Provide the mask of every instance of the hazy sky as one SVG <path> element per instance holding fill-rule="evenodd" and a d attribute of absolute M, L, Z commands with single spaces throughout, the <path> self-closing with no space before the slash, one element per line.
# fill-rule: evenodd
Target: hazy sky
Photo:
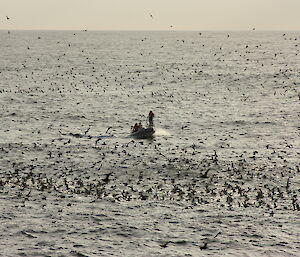
<path fill-rule="evenodd" d="M 172 29 L 177 30 L 249 30 L 254 27 L 258 30 L 300 30 L 300 0 L 0 0 L 0 29 L 6 29 L 10 30 L 17 29 L 65 29 L 114 30 L 168 30 Z M 152 13 L 153 18 L 149 17 Z M 10 18 L 8 21 L 6 15 Z"/>

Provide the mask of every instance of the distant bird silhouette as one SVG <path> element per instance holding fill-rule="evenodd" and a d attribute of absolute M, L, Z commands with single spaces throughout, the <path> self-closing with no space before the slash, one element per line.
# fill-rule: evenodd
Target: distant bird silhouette
<path fill-rule="evenodd" d="M 105 133 L 109 133 L 107 132 L 113 127 L 108 127 L 108 128 Z"/>
<path fill-rule="evenodd" d="M 219 232 L 212 238 L 216 238 L 220 233 L 221 235 L 221 232 Z"/>
<path fill-rule="evenodd" d="M 10 19 L 7 15 L 6 18 L 7 20 L 11 20 Z"/>
<path fill-rule="evenodd" d="M 86 135 L 90 129 L 89 127 L 84 133 Z"/>
<path fill-rule="evenodd" d="M 210 170 L 209 168 L 205 173 L 200 175 L 201 178 L 208 178 L 208 173 Z"/>
<path fill-rule="evenodd" d="M 151 13 L 149 14 L 152 19 L 154 18 L 152 14 Z"/>
<path fill-rule="evenodd" d="M 171 241 L 165 241 L 167 242 L 162 242 L 164 243 L 160 244 L 160 247 L 165 248 L 167 247 L 170 242 Z"/>
<path fill-rule="evenodd" d="M 112 171 L 111 173 L 105 174 L 107 176 L 103 179 L 102 180 L 103 182 L 107 184 L 110 180 L 109 178 L 112 174 Z"/>
<path fill-rule="evenodd" d="M 203 244 L 203 246 L 198 247 L 202 250 L 208 249 L 207 245 L 209 244 L 206 242 Z"/>
<path fill-rule="evenodd" d="M 103 139 L 99 138 L 95 141 L 95 147 L 99 141 Z"/>

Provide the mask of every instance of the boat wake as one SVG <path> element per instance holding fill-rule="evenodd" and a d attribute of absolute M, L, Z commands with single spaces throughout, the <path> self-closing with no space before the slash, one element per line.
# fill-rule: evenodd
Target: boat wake
<path fill-rule="evenodd" d="M 155 131 L 155 135 L 158 136 L 171 136 L 171 133 L 166 130 L 162 128 L 156 128 Z"/>
<path fill-rule="evenodd" d="M 65 135 L 72 136 L 78 138 L 112 138 L 116 136 L 112 135 L 89 135 L 77 133 L 70 133 L 66 134 L 63 135 Z"/>

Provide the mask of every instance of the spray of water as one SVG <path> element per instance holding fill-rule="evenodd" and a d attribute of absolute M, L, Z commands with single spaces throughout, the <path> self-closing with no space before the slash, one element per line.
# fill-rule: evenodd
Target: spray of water
<path fill-rule="evenodd" d="M 162 136 L 169 136 L 172 134 L 166 130 L 162 128 L 155 128 L 155 135 Z"/>

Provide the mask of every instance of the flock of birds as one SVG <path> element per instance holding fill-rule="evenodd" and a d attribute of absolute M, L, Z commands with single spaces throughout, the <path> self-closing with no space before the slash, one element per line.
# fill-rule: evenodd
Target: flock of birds
<path fill-rule="evenodd" d="M 80 95 L 91 93 L 101 97 L 107 95 L 119 97 L 122 90 L 126 91 L 126 97 L 132 99 L 158 97 L 169 103 L 179 103 L 183 100 L 189 99 L 189 95 L 213 99 L 216 92 L 208 88 L 205 91 L 201 89 L 190 90 L 183 87 L 178 90 L 172 90 L 174 85 L 214 79 L 214 87 L 228 92 L 222 96 L 224 101 L 232 101 L 232 96 L 240 98 L 242 102 L 252 100 L 239 85 L 243 75 L 260 69 L 262 72 L 273 66 L 275 62 L 282 61 L 284 52 L 272 53 L 268 52 L 262 44 L 240 46 L 234 49 L 224 51 L 225 46 L 215 46 L 215 49 L 202 43 L 185 39 L 176 39 L 175 49 L 179 49 L 186 44 L 192 45 L 197 44 L 207 59 L 212 59 L 215 66 L 219 66 L 218 70 L 212 70 L 211 64 L 204 60 L 200 62 L 188 62 L 182 57 L 182 62 L 167 63 L 153 62 L 150 66 L 146 62 L 140 65 L 130 64 L 119 64 L 114 67 L 102 62 L 101 57 L 90 53 L 90 49 L 79 48 L 76 39 L 79 33 L 71 33 L 76 38 L 68 42 L 60 40 L 56 42 L 57 49 L 49 51 L 55 58 L 50 58 L 46 55 L 42 55 L 37 49 L 39 42 L 34 42 L 33 46 L 29 45 L 23 50 L 29 53 L 19 58 L 20 62 L 16 63 L 8 60 L 11 66 L 8 70 L 2 69 L 0 73 L 10 86 L 0 88 L 0 94 L 8 95 L 29 94 L 37 97 L 36 104 L 43 95 L 55 95 L 63 98 L 67 94 L 76 94 Z M 294 95 L 300 99 L 300 94 L 297 87 L 298 83 L 295 79 L 297 72 L 297 67 L 292 67 L 285 63 L 285 67 L 281 67 L 270 76 L 270 80 L 261 83 L 261 95 L 266 94 L 273 85 L 280 84 L 280 88 L 271 88 L 274 95 L 278 94 L 288 97 Z M 229 73 L 231 67 L 221 65 L 229 58 L 244 61 L 246 66 L 238 68 L 233 75 Z M 138 60 L 145 60 L 145 56 L 151 60 L 151 56 L 157 57 L 153 51 L 142 51 Z M 17 77 L 24 82 L 20 85 L 16 83 L 9 83 L 10 76 Z M 289 37 L 285 32 L 282 36 L 284 40 L 288 40 L 292 42 L 297 42 L 297 38 Z M 299 44 L 292 45 L 295 59 L 299 53 Z M 67 64 L 73 61 L 80 62 L 81 66 Z M 80 108 L 85 102 L 76 102 L 75 106 Z M 151 40 L 150 38 L 143 38 L 138 44 Z M 161 84 L 162 89 L 157 90 L 152 86 Z M 254 57 L 258 51 L 262 54 L 258 57 Z M 41 40 L 43 36 L 39 35 L 36 39 Z M 203 33 L 198 33 L 199 37 L 203 37 Z M 265 59 L 271 60 L 268 64 Z M 182 129 L 188 126 L 183 124 Z M 131 86 L 134 90 L 128 90 Z M 161 78 L 158 83 L 157 77 Z M 6 19 L 11 20 L 7 15 Z M 159 47 L 166 47 L 165 44 Z M 150 14 L 151 19 L 154 15 Z M 24 47 L 23 43 L 20 47 Z"/>
<path fill-rule="evenodd" d="M 34 143 L 30 145 L 19 143 L 2 145 L 0 149 L 1 154 L 8 157 L 2 160 L 0 185 L 2 189 L 8 187 L 16 187 L 20 190 L 19 196 L 29 202 L 31 190 L 37 190 L 43 192 L 53 191 L 62 194 L 79 194 L 88 195 L 95 199 L 108 199 L 112 201 L 150 200 L 159 201 L 178 201 L 185 202 L 191 208 L 207 204 L 214 204 L 231 209 L 252 207 L 266 209 L 272 216 L 278 210 L 300 210 L 298 199 L 299 193 L 296 180 L 300 173 L 299 166 L 290 166 L 283 157 L 281 163 L 278 161 L 277 167 L 272 167 L 255 161 L 254 157 L 242 158 L 237 162 L 220 160 L 217 152 L 204 158 L 197 158 L 200 153 L 199 148 L 195 145 L 180 149 L 176 147 L 164 151 L 161 143 L 138 141 L 123 143 L 108 141 L 96 146 L 88 146 L 77 148 L 67 136 L 52 140 L 50 144 L 43 144 Z M 258 154 L 254 151 L 253 156 Z"/>
<path fill-rule="evenodd" d="M 257 90 L 255 86 L 250 85 L 258 80 L 250 75 L 266 71 L 285 58 L 284 51 L 274 53 L 269 51 L 263 43 L 254 45 L 248 43 L 229 50 L 226 45 L 206 45 L 204 33 L 197 33 L 197 38 L 169 39 L 169 44 L 151 41 L 154 49 L 147 49 L 151 36 L 136 39 L 139 53 L 132 53 L 135 46 L 124 54 L 127 61 L 133 56 L 137 63 L 120 63 L 112 66 L 104 61 L 108 52 L 101 53 L 79 44 L 76 38 L 81 36 L 83 31 L 49 44 L 49 53 L 41 53 L 39 45 L 46 35 L 39 35 L 34 39 L 29 40 L 32 44 L 19 46 L 24 55 L 20 56 L 18 64 L 7 56 L 10 67 L 1 67 L 0 72 L 1 83 L 0 97 L 6 101 L 21 101 L 20 105 L 36 106 L 45 118 L 45 124 L 37 131 L 30 132 L 39 139 L 31 142 L 12 142 L 0 144 L 0 177 L 0 191 L 16 190 L 18 198 L 22 200 L 24 205 L 33 199 L 33 191 L 42 194 L 43 205 L 47 206 L 47 194 L 52 191 L 58 198 L 67 195 L 84 195 L 90 197 L 92 202 L 103 200 L 114 202 L 140 201 L 183 202 L 188 210 L 202 206 L 215 206 L 232 210 L 255 208 L 263 210 L 272 217 L 283 210 L 300 212 L 299 193 L 300 166 L 289 162 L 290 151 L 297 151 L 296 144 L 286 143 L 283 149 L 277 149 L 271 145 L 267 145 L 265 150 L 268 156 L 267 162 L 261 162 L 258 151 L 253 151 L 250 155 L 238 154 L 232 161 L 220 158 L 220 149 L 212 152 L 203 157 L 203 145 L 206 139 L 189 145 L 180 145 L 164 146 L 169 138 L 162 138 L 152 141 L 137 141 L 130 139 L 120 140 L 116 139 L 110 140 L 88 137 L 91 127 L 85 128 L 82 133 L 64 133 L 79 121 L 93 119 L 93 114 L 84 113 L 87 99 L 94 97 L 107 104 L 106 98 L 123 105 L 128 100 L 137 101 L 141 98 L 161 101 L 175 105 L 191 99 L 196 96 L 200 99 L 204 98 L 212 101 L 220 98 L 222 102 L 237 100 L 243 103 L 251 102 L 251 95 L 240 85 L 241 81 L 248 84 L 247 90 Z M 299 83 L 295 78 L 300 73 L 296 66 L 286 64 L 272 73 L 267 81 L 261 81 L 260 89 L 257 93 L 261 95 L 272 95 L 281 99 L 300 98 Z M 60 125 L 54 125 L 55 121 L 49 118 L 63 112 L 64 105 L 43 106 L 44 97 L 70 101 L 70 106 L 79 113 L 69 125 L 60 121 Z M 11 131 L 17 130 L 23 134 L 23 122 L 17 125 L 19 114 L 6 107 L 1 117 L 6 122 L 0 133 L 4 136 Z M 178 58 L 173 62 L 160 61 L 161 55 L 166 53 L 176 55 L 181 51 L 186 51 L 196 44 L 201 54 L 198 62 L 191 62 L 184 57 Z M 293 49 L 290 58 L 297 58 L 299 54 L 299 45 L 296 38 L 283 34 L 282 39 L 290 41 L 289 47 Z M 228 59 L 244 63 L 232 74 L 231 67 L 225 64 Z M 210 87 L 188 87 L 196 81 L 211 82 Z M 45 140 L 38 136 L 51 130 L 53 134 Z M 225 138 L 220 144 L 220 148 L 231 147 Z M 204 250 L 209 249 L 209 242 L 204 242 L 199 249 Z M 181 130 L 189 130 L 190 123 L 181 124 Z M 169 247 L 171 240 L 160 244 L 161 248 Z M 12 77 L 17 78 L 20 83 L 10 82 Z M 29 99 L 18 100 L 23 95 L 30 96 Z M 111 59 L 120 57 L 112 51 Z M 122 112 L 117 114 L 117 119 L 121 119 Z M 9 37 L 15 37 L 14 33 L 9 33 Z M 106 132 L 115 130 L 109 127 Z M 250 76 L 245 80 L 245 73 Z M 229 34 L 224 37 L 233 38 Z"/>
<path fill-rule="evenodd" d="M 33 103 L 37 104 L 40 97 L 53 95 L 63 98 L 68 94 L 93 94 L 100 97 L 108 95 L 112 97 L 120 97 L 120 91 L 126 91 L 126 97 L 132 99 L 147 98 L 152 97 L 153 101 L 158 97 L 169 103 L 178 104 L 184 100 L 188 100 L 193 96 L 204 97 L 210 100 L 215 98 L 217 92 L 209 88 L 205 90 L 196 88 L 192 90 L 183 87 L 177 90 L 172 90 L 174 86 L 193 83 L 199 80 L 203 82 L 206 80 L 213 81 L 213 88 L 221 88 L 220 92 L 225 92 L 222 97 L 222 101 L 232 101 L 232 97 L 238 97 L 243 102 L 251 101 L 251 97 L 240 86 L 241 79 L 245 79 L 244 75 L 256 71 L 264 72 L 277 62 L 281 62 L 284 58 L 284 51 L 274 53 L 268 51 L 263 44 L 251 45 L 247 44 L 239 46 L 235 49 L 225 50 L 226 46 L 206 46 L 203 40 L 175 39 L 170 51 L 182 49 L 186 50 L 192 45 L 196 44 L 205 58 L 198 62 L 189 62 L 182 56 L 181 62 L 165 63 L 152 60 L 158 58 L 154 50 L 144 50 L 137 54 L 136 59 L 145 61 L 140 64 L 120 64 L 113 67 L 102 61 L 103 56 L 91 53 L 91 49 L 80 48 L 76 39 L 81 33 L 72 33 L 74 39 L 56 41 L 56 49 L 50 49 L 51 58 L 43 54 L 37 49 L 39 44 L 32 39 L 33 45 L 27 45 L 21 44 L 20 51 L 26 51 L 24 57 L 20 56 L 18 64 L 8 58 L 9 68 L 5 67 L 0 70 L 4 82 L 10 85 L 0 87 L 0 94 L 9 95 L 28 94 L 38 98 Z M 270 77 L 269 81 L 261 81 L 260 95 L 268 94 L 271 88 L 274 95 L 278 94 L 286 98 L 295 97 L 300 98 L 298 87 L 299 82 L 294 79 L 299 72 L 296 67 L 289 66 L 286 62 L 284 67 L 280 66 Z M 297 58 L 300 50 L 297 37 L 290 37 L 285 33 L 281 36 L 292 43 L 288 46 L 293 49 L 291 58 Z M 234 74 L 230 74 L 231 67 L 222 64 L 229 59 L 237 61 L 243 60 L 245 66 L 238 67 Z M 146 48 L 140 45 L 152 39 L 145 37 L 136 43 L 140 49 Z M 22 84 L 8 82 L 13 77 L 17 77 Z M 76 108 L 80 108 L 85 103 L 79 101 L 74 104 Z M 156 44 L 156 51 L 160 48 L 166 48 L 166 45 Z M 41 35 L 37 35 L 38 42 L 43 39 Z M 80 65 L 68 65 L 73 62 L 82 64 Z M 251 89 L 251 78 L 247 89 Z M 203 33 L 198 33 L 199 38 L 203 37 Z M 148 57 L 152 64 L 145 62 Z M 129 49 L 127 59 L 132 54 Z M 153 86 L 162 86 L 158 90 Z M 16 113 L 9 113 L 13 118 Z M 189 125 L 182 125 L 183 130 Z M 154 18 L 150 12 L 150 19 Z M 213 61 L 208 63 L 205 59 Z M 134 90 L 128 90 L 131 86 Z M 6 16 L 7 21 L 11 18 Z M 259 51 L 260 56 L 256 57 Z"/>
<path fill-rule="evenodd" d="M 137 141 L 133 140 L 125 142 L 109 140 L 95 146 L 88 145 L 82 138 L 65 135 L 46 143 L 33 142 L 32 144 L 14 143 L 1 144 L 0 151 L 1 156 L 5 156 L 1 161 L 0 174 L 0 191 L 5 192 L 13 192 L 18 200 L 20 208 L 30 205 L 31 201 L 38 201 L 45 210 L 51 206 L 49 199 L 57 198 L 57 203 L 66 197 L 82 195 L 89 198 L 92 203 L 104 200 L 112 204 L 132 201 L 136 203 L 143 201 L 147 202 L 174 203 L 178 202 L 187 209 L 205 208 L 203 209 L 219 208 L 231 211 L 258 209 L 262 211 L 271 217 L 279 215 L 284 211 L 300 211 L 298 186 L 300 171 L 299 166 L 291 166 L 284 158 L 277 160 L 273 167 L 265 163 L 260 162 L 251 157 L 241 156 L 238 161 L 225 161 L 221 159 L 216 151 L 204 158 L 200 157 L 202 149 L 196 144 L 181 148 L 174 146 L 166 150 L 160 141 Z M 207 238 L 198 244 L 200 250 L 209 250 L 213 241 L 222 232 L 218 232 L 212 239 Z M 176 241 L 172 240 L 158 241 L 158 247 L 163 249 L 171 246 Z M 76 202 L 68 201 L 66 208 L 76 206 Z M 28 237 L 35 237 L 29 232 L 25 232 Z M 258 155 L 255 151 L 252 156 Z"/>

